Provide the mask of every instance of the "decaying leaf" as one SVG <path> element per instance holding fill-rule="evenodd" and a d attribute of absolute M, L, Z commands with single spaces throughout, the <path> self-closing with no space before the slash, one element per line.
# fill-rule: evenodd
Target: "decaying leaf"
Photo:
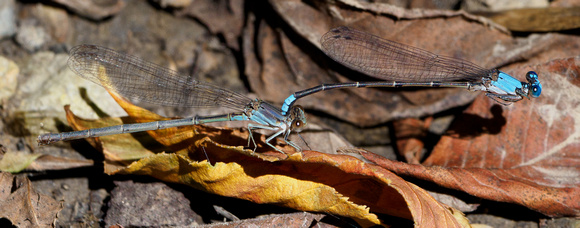
<path fill-rule="evenodd" d="M 57 217 L 57 214 L 63 207 L 56 201 L 50 197 L 36 192 L 33 187 L 29 179 L 22 177 L 15 177 L 11 174 L 2 172 L 0 175 L 0 199 L 0 217 L 8 219 L 14 225 L 21 227 L 48 227 L 52 226 Z"/>

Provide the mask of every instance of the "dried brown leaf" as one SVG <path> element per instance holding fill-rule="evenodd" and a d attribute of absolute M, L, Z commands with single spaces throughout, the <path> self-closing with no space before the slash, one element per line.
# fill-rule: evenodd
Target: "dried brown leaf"
<path fill-rule="evenodd" d="M 21 177 L 16 177 L 16 180 L 12 174 L 2 172 L 0 175 L 0 188 L 4 194 L 0 194 L 0 217 L 8 219 L 13 224 L 19 227 L 48 227 L 52 226 L 57 217 L 57 213 L 63 208 L 60 204 L 49 196 L 42 194 L 36 192 L 29 179 Z M 16 186 L 12 186 L 14 182 Z"/>

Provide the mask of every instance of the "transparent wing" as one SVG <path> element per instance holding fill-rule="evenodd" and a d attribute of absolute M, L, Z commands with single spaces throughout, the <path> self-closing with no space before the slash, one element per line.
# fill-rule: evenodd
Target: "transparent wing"
<path fill-rule="evenodd" d="M 129 55 L 120 53 L 110 49 L 94 45 L 80 45 L 71 49 L 68 64 L 73 71 L 82 77 L 120 94 L 125 98 L 163 106 L 196 107 L 227 107 L 238 110 L 242 110 L 250 103 L 251 99 L 235 92 L 224 89 L 206 82 L 198 81 L 189 76 L 179 74 L 174 71 Z"/>
<path fill-rule="evenodd" d="M 491 70 L 480 67 L 475 64 L 465 60 L 449 57 L 437 55 L 421 49 L 381 38 L 367 33 L 343 26 L 331 30 L 321 37 L 322 50 L 329 56 L 338 62 L 353 69 L 377 78 L 390 81 L 424 82 L 437 81 L 445 82 L 454 81 L 481 81 L 482 77 L 489 77 Z"/>

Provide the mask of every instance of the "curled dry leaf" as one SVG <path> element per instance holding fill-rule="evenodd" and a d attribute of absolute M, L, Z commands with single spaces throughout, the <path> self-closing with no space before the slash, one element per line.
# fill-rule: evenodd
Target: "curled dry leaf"
<path fill-rule="evenodd" d="M 121 135 L 105 137 L 93 141 L 94 145 L 105 151 L 108 163 L 112 158 L 117 159 L 113 169 L 108 170 L 108 174 L 132 174 L 149 175 L 165 181 L 185 184 L 211 193 L 248 200 L 253 202 L 275 204 L 300 210 L 329 213 L 353 218 L 362 225 L 367 226 L 381 223 L 371 211 L 411 219 L 420 227 L 436 225 L 450 227 L 463 227 L 469 225 L 461 212 L 438 202 L 425 191 L 413 184 L 407 182 L 385 169 L 346 155 L 332 155 L 311 151 L 306 151 L 284 155 L 267 147 L 259 147 L 257 152 L 242 148 L 247 142 L 247 133 L 238 130 L 222 129 L 200 126 L 189 126 L 149 132 L 147 140 L 156 141 L 175 152 L 171 153 L 154 153 L 142 146 L 132 146 L 138 143 L 128 143 L 130 135 Z M 131 120 L 136 122 L 166 119 L 134 106 L 117 97 L 117 101 L 131 116 Z M 81 125 L 78 119 L 69 119 L 75 128 L 80 129 Z M 131 150 L 134 156 L 129 156 L 127 161 L 120 161 Z M 291 147 L 285 146 L 282 150 L 292 152 Z"/>
<path fill-rule="evenodd" d="M 410 165 L 390 161 L 367 154 L 366 158 L 394 172 L 432 181 L 439 185 L 463 191 L 472 195 L 486 199 L 519 204 L 553 217 L 566 216 L 580 216 L 580 184 L 578 175 L 580 174 L 580 97 L 580 57 L 556 60 L 536 67 L 515 70 L 513 74 L 522 74 L 529 70 L 535 70 L 541 77 L 543 88 L 541 97 L 534 100 L 525 100 L 510 106 L 499 106 L 483 96 L 479 99 L 457 120 L 447 136 L 443 137 L 430 156 L 422 165 Z"/>

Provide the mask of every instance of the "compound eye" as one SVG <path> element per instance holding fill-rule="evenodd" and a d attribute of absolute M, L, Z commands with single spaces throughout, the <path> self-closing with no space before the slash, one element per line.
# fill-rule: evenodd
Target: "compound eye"
<path fill-rule="evenodd" d="M 292 123 L 292 130 L 297 132 L 301 131 L 301 130 L 304 126 L 304 122 L 300 120 L 294 120 Z"/>
<path fill-rule="evenodd" d="M 540 96 L 541 94 L 542 88 L 540 82 L 539 82 L 537 73 L 533 71 L 529 71 L 526 75 L 526 78 L 531 87 L 530 90 L 531 97 L 536 98 Z"/>
<path fill-rule="evenodd" d="M 538 78 L 538 77 L 537 73 L 533 71 L 529 71 L 528 73 L 527 71 L 526 78 L 529 83 L 535 84 L 537 82 Z"/>
<path fill-rule="evenodd" d="M 531 96 L 534 98 L 536 98 L 540 96 L 542 90 L 541 85 L 537 84 L 536 85 L 532 85 L 531 90 Z"/>

